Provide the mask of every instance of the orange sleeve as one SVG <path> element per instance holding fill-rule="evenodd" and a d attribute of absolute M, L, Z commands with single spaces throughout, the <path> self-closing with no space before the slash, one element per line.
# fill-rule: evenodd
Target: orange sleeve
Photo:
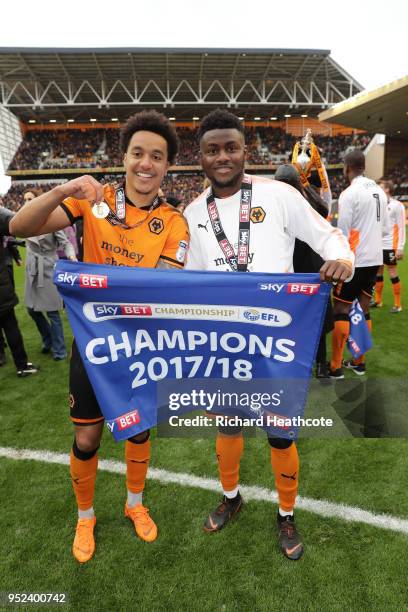
<path fill-rule="evenodd" d="M 349 244 L 352 251 L 355 255 L 357 247 L 360 243 L 360 233 L 357 229 L 353 228 L 351 228 L 349 235 Z"/>
<path fill-rule="evenodd" d="M 189 235 L 187 223 L 183 216 L 176 214 L 173 221 L 166 241 L 160 257 L 164 261 L 169 264 L 179 268 L 183 268 L 189 242 Z"/>
<path fill-rule="evenodd" d="M 80 200 L 72 197 L 68 197 L 62 202 L 61 206 L 66 213 L 70 220 L 71 224 L 75 224 L 75 221 L 83 217 L 83 211 L 85 206 L 90 207 L 90 202 L 87 200 Z"/>

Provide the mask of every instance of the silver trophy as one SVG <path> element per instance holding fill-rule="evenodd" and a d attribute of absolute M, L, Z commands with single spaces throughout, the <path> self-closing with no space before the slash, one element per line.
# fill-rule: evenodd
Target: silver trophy
<path fill-rule="evenodd" d="M 304 173 L 307 167 L 310 162 L 310 158 L 307 153 L 307 149 L 309 149 L 311 144 L 313 143 L 312 132 L 310 128 L 308 128 L 305 135 L 301 141 L 300 145 L 301 151 L 296 161 L 300 166 Z"/>

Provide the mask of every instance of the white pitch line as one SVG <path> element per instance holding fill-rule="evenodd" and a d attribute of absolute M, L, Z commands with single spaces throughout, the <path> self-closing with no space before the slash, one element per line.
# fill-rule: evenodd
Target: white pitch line
<path fill-rule="evenodd" d="M 408 520 L 385 514 L 375 514 L 360 508 L 321 500 L 298 496 L 296 507 L 324 517 L 333 517 L 349 522 L 356 522 L 371 525 L 377 528 L 408 534 Z M 220 493 L 220 482 L 214 479 L 196 476 L 188 473 L 172 472 L 157 468 L 149 468 L 148 478 L 164 484 L 173 484 L 216 492 Z M 69 456 L 65 454 L 27 449 L 17 449 L 10 447 L 0 447 L 0 457 L 16 460 L 31 460 L 53 464 L 69 465 Z M 261 501 L 271 503 L 277 503 L 277 492 L 265 488 L 243 484 L 240 488 L 245 500 Z M 125 474 L 125 464 L 119 461 L 109 460 L 100 460 L 98 466 L 100 470 L 117 474 Z"/>

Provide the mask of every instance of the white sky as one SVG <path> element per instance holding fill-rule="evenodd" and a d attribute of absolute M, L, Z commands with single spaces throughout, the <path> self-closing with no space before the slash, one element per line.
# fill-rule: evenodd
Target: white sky
<path fill-rule="evenodd" d="M 115 0 L 111 2 L 104 0 L 36 0 L 3 0 L 1 8 L 0 47 L 187 47 L 284 48 L 329 49 L 333 58 L 367 89 L 372 89 L 408 74 L 408 47 L 407 42 L 408 0 L 316 0 L 312 2 L 305 0 L 163 0 Z"/>
<path fill-rule="evenodd" d="M 245 0 L 115 0 L 59 0 L 3 0 L 1 9 L 0 46 L 87 47 L 207 47 L 309 48 L 331 49 L 333 58 L 365 87 L 371 89 L 408 73 L 407 27 L 408 19 L 408 2 L 404 0 L 317 0 Z"/>

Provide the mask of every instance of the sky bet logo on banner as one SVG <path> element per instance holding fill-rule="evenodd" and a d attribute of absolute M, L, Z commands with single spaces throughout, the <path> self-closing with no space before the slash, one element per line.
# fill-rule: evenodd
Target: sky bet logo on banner
<path fill-rule="evenodd" d="M 92 274 L 88 274 L 84 273 L 80 274 L 77 274 L 66 272 L 63 273 L 59 273 L 56 282 L 60 284 L 65 284 L 74 285 L 75 283 L 79 283 L 80 287 L 87 288 L 92 288 L 96 289 L 107 288 L 107 275 Z"/>
<path fill-rule="evenodd" d="M 59 260 L 56 266 L 54 280 L 65 302 L 70 323 L 83 361 L 109 429 L 117 440 L 122 440 L 155 426 L 163 413 L 163 401 L 158 407 L 157 388 L 161 381 L 182 385 L 184 381 L 215 384 L 221 392 L 224 385 L 251 384 L 253 389 L 259 383 L 271 395 L 278 394 L 280 398 L 279 411 L 274 408 L 273 413 L 286 418 L 301 416 L 305 405 L 309 380 L 330 289 L 329 285 L 319 283 L 318 274 L 276 274 L 178 271 L 106 266 Z M 296 431 L 286 426 L 273 434 L 289 437 L 296 435 Z M 196 405 L 179 407 L 179 414 L 197 409 Z M 240 406 L 239 415 L 246 414 L 246 406 Z M 210 411 L 211 406 L 201 406 Z"/>

